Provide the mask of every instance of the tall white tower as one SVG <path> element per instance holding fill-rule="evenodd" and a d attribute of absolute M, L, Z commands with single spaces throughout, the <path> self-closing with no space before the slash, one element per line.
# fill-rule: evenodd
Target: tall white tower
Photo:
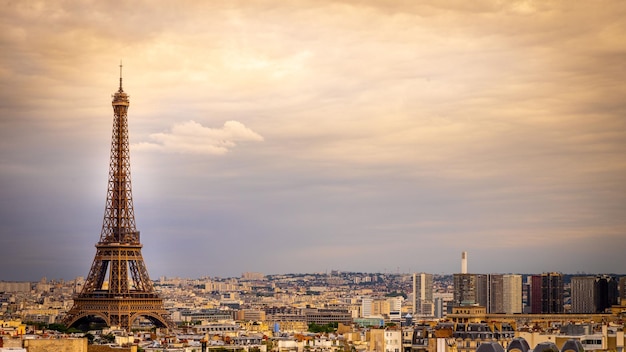
<path fill-rule="evenodd" d="M 461 261 L 461 273 L 463 274 L 467 274 L 467 252 L 465 251 L 462 252 Z"/>

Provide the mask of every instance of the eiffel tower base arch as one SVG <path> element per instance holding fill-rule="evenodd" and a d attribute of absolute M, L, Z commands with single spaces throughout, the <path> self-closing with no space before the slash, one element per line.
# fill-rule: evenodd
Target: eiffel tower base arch
<path fill-rule="evenodd" d="M 155 297 L 149 298 L 131 297 L 109 298 L 74 298 L 74 305 L 65 317 L 65 323 L 67 327 L 75 326 L 82 321 L 93 321 L 101 318 L 107 326 L 116 326 L 124 329 L 129 330 L 138 318 L 143 317 L 151 321 L 153 325 L 159 328 L 169 328 L 172 324 L 169 318 L 169 313 L 163 309 L 162 299 Z"/>

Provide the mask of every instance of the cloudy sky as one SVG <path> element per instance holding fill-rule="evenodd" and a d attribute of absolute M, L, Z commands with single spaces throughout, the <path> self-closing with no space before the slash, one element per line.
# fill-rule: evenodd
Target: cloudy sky
<path fill-rule="evenodd" d="M 123 60 L 124 89 L 130 96 L 129 119 L 134 206 L 150 276 L 237 276 L 246 271 L 273 273 L 341 271 L 459 273 L 461 251 L 469 251 L 469 272 L 623 272 L 626 263 L 626 3 L 620 1 L 278 1 L 0 1 L 0 280 L 32 280 L 86 276 L 93 259 L 104 215 L 112 123 L 111 95 L 119 84 L 119 62 Z"/>

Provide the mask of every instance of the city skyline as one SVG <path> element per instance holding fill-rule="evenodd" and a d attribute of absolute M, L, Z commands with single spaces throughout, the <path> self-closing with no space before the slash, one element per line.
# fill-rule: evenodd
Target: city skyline
<path fill-rule="evenodd" d="M 461 252 L 467 251 L 469 273 L 506 273 L 579 272 L 624 274 L 626 242 L 626 161 L 626 101 L 626 41 L 626 4 L 611 0 L 600 6 L 591 3 L 512 1 L 395 3 L 326 1 L 289 3 L 262 1 L 239 4 L 224 2 L 71 3 L 51 1 L 6 3 L 1 11 L 0 168 L 0 280 L 36 281 L 43 276 L 68 279 L 87 275 L 102 226 L 113 115 L 110 98 L 117 88 L 120 58 L 124 64 L 124 90 L 130 95 L 129 124 L 133 196 L 145 261 L 151 277 L 237 276 L 250 270 L 269 274 L 330 271 L 458 273 L 461 269 Z"/>

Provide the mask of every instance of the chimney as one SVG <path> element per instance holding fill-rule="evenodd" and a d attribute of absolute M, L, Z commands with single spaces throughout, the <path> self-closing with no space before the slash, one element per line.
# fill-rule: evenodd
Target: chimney
<path fill-rule="evenodd" d="M 461 261 L 461 273 L 463 274 L 467 274 L 467 252 L 465 251 L 462 252 Z"/>

